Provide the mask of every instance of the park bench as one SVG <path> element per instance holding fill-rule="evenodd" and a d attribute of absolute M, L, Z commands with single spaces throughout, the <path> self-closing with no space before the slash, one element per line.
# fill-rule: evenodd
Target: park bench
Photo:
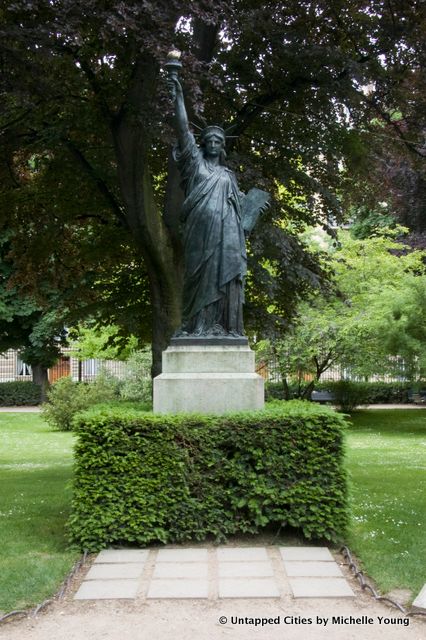
<path fill-rule="evenodd" d="M 422 390 L 418 392 L 409 391 L 408 395 L 408 399 L 410 403 L 411 402 L 415 404 L 426 404 L 426 390 Z"/>
<path fill-rule="evenodd" d="M 333 393 L 328 391 L 318 391 L 314 390 L 312 393 L 311 398 L 312 401 L 322 403 L 333 402 L 335 401 L 335 397 Z"/>

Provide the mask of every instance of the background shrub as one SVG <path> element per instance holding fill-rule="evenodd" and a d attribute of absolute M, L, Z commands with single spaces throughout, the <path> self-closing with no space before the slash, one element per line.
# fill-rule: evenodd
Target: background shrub
<path fill-rule="evenodd" d="M 358 406 L 366 403 L 367 395 L 366 390 L 364 385 L 355 383 L 348 380 L 341 380 L 334 383 L 332 392 L 335 399 L 335 403 L 340 410 L 346 412 L 351 412 Z"/>
<path fill-rule="evenodd" d="M 346 522 L 346 484 L 343 466 L 342 429 L 345 423 L 342 417 L 328 408 L 297 401 L 271 404 L 263 411 L 214 417 L 192 415 L 164 416 L 118 408 L 91 410 L 77 416 L 75 422 L 79 439 L 77 444 L 73 509 L 69 524 L 72 542 L 82 549 L 97 550 L 109 545 L 163 543 L 200 540 L 212 535 L 218 540 L 237 533 L 256 533 L 267 525 L 299 527 L 306 536 L 333 540 L 343 533 Z"/>
<path fill-rule="evenodd" d="M 120 391 L 120 396 L 127 401 L 138 401 L 151 403 L 152 399 L 152 381 L 151 374 L 152 356 L 151 349 L 147 348 L 139 351 L 134 351 L 126 361 L 126 373 Z"/>
<path fill-rule="evenodd" d="M 409 382 L 350 382 L 359 392 L 359 396 L 362 400 L 359 404 L 388 404 L 409 403 L 409 392 L 412 388 L 413 384 Z M 275 383 L 267 382 L 265 386 L 266 399 L 284 399 L 284 392 L 282 383 Z M 335 392 L 336 386 L 341 381 L 323 381 L 315 384 L 315 390 Z M 290 387 L 293 398 L 297 390 L 296 385 Z"/>
<path fill-rule="evenodd" d="M 78 412 L 88 408 L 93 405 L 115 399 L 119 396 L 120 386 L 120 382 L 105 371 L 101 371 L 96 378 L 94 382 L 89 383 L 75 382 L 69 377 L 65 377 L 61 378 L 52 385 L 48 391 L 47 396 L 47 402 L 42 405 L 42 415 L 45 420 L 56 429 L 64 431 L 72 430 L 74 417 Z"/>
<path fill-rule="evenodd" d="M 90 404 L 106 402 L 120 398 L 123 382 L 105 368 L 101 368 L 93 382 L 87 383 L 90 390 Z"/>
<path fill-rule="evenodd" d="M 358 394 L 358 404 L 388 404 L 409 403 L 409 393 L 413 385 L 409 382 L 351 382 L 351 384 Z M 324 382 L 317 388 L 334 392 L 335 388 L 340 382 L 330 381 Z"/>
<path fill-rule="evenodd" d="M 89 390 L 89 385 L 82 383 L 73 382 L 70 377 L 63 377 L 56 381 L 50 388 L 47 393 L 47 402 L 42 405 L 42 417 L 52 426 L 57 429 L 64 431 L 68 431 L 72 429 L 72 421 L 75 414 L 79 411 L 90 407 Z"/>
<path fill-rule="evenodd" d="M 12 381 L 0 383 L 0 406 L 27 406 L 38 405 L 41 401 L 41 387 L 29 381 Z"/>

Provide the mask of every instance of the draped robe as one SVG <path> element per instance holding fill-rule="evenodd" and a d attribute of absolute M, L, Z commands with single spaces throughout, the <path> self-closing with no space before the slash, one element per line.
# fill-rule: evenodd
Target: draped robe
<path fill-rule="evenodd" d="M 180 171 L 185 197 L 181 214 L 183 226 L 184 260 L 183 317 L 182 332 L 193 335 L 243 335 L 242 307 L 244 300 L 244 278 L 247 272 L 247 261 L 244 232 L 241 223 L 241 196 L 234 173 L 223 165 L 210 165 L 189 131 L 185 136 L 183 148 L 176 148 L 174 154 Z"/>

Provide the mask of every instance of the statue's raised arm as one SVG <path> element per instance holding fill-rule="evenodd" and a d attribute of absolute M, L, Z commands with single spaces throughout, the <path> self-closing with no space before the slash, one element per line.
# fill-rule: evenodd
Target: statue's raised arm
<path fill-rule="evenodd" d="M 168 54 L 168 61 L 165 66 L 168 72 L 167 84 L 169 89 L 171 98 L 174 103 L 175 111 L 175 127 L 180 147 L 184 149 L 186 138 L 189 132 L 189 124 L 184 99 L 182 87 L 178 77 L 178 73 L 182 66 L 180 59 L 180 52 L 173 50 Z"/>
<path fill-rule="evenodd" d="M 168 84 L 173 100 L 174 98 L 175 112 L 175 127 L 179 142 L 180 148 L 184 147 L 185 140 L 189 132 L 189 126 L 187 114 L 184 101 L 183 91 L 179 80 L 176 76 L 175 78 L 168 78 Z"/>

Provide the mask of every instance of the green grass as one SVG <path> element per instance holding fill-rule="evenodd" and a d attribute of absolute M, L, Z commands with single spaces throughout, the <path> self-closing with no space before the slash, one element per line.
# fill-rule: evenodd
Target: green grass
<path fill-rule="evenodd" d="M 70 483 L 72 471 L 72 434 L 52 431 L 38 414 L 2 413 L 0 417 L 0 440 L 2 444 L 0 452 L 0 611 L 6 612 L 35 605 L 53 594 L 69 571 L 77 557 L 76 552 L 67 550 L 65 523 L 68 517 L 71 492 Z"/>
<path fill-rule="evenodd" d="M 397 588 L 410 589 L 413 599 L 425 582 L 424 560 L 426 556 L 426 412 L 418 410 L 371 410 L 355 412 L 351 417 L 352 426 L 348 435 L 348 460 L 351 477 L 351 499 L 352 519 L 348 541 L 350 547 L 359 558 L 366 573 L 373 578 L 383 594 Z"/>
<path fill-rule="evenodd" d="M 425 581 L 424 562 L 426 555 L 425 517 L 426 509 L 426 411 L 381 410 L 356 412 L 352 417 L 352 426 L 348 434 L 348 463 L 351 474 L 351 503 L 353 516 L 347 543 L 362 562 L 362 567 L 384 593 L 396 588 L 409 588 L 414 598 Z M 54 593 L 76 560 L 77 553 L 67 550 L 65 523 L 68 516 L 71 493 L 70 482 L 72 471 L 72 433 L 52 431 L 38 414 L 18 414 L 2 413 L 0 417 L 0 532 L 0 611 L 4 612 L 37 604 Z"/>

